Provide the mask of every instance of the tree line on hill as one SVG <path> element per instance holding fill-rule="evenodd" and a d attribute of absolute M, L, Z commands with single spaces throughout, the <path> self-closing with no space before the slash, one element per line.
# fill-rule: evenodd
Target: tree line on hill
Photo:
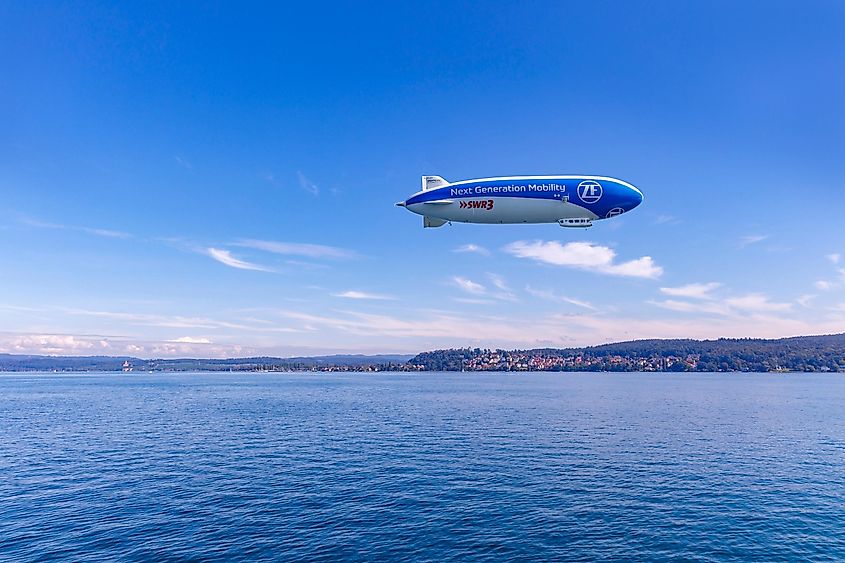
<path fill-rule="evenodd" d="M 668 340 L 639 340 L 579 348 L 554 349 L 550 348 L 511 351 L 471 348 L 440 350 L 418 354 L 408 362 L 425 371 L 635 371 L 743 371 L 766 372 L 776 371 L 837 372 L 845 371 L 845 334 L 808 336 L 779 339 L 729 339 L 707 340 L 676 339 Z"/>

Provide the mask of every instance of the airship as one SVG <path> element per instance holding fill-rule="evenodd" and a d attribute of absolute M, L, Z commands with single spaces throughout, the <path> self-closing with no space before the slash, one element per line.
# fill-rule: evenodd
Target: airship
<path fill-rule="evenodd" d="M 422 176 L 422 189 L 397 205 L 422 216 L 424 227 L 439 227 L 449 223 L 515 224 L 558 223 L 561 227 L 590 228 L 594 221 L 612 218 L 632 210 L 643 201 L 643 193 L 631 184 L 616 178 L 601 176 L 558 175 L 554 176 L 516 176 L 483 178 L 450 182 L 439 176 Z"/>

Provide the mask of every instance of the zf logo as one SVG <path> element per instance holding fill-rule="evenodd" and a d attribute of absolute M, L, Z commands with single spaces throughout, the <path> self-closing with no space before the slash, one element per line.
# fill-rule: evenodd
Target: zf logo
<path fill-rule="evenodd" d="M 585 203 L 592 204 L 597 202 L 601 199 L 603 192 L 602 186 L 597 181 L 588 180 L 580 183 L 577 188 L 577 192 L 581 200 Z"/>
<path fill-rule="evenodd" d="M 477 209 L 492 210 L 494 205 L 494 200 L 480 200 L 466 201 L 462 200 L 459 207 L 462 209 L 466 208 Z"/>

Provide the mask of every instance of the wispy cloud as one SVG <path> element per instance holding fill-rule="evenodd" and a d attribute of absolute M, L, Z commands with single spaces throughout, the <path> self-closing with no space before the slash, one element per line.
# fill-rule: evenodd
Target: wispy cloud
<path fill-rule="evenodd" d="M 784 303 L 772 302 L 768 296 L 758 293 L 754 293 L 743 296 L 726 299 L 725 303 L 730 306 L 743 311 L 754 312 L 771 312 L 786 311 L 792 308 L 792 303 Z"/>
<path fill-rule="evenodd" d="M 682 221 L 676 217 L 671 215 L 661 214 L 654 220 L 654 224 L 659 225 L 673 225 L 678 224 Z"/>
<path fill-rule="evenodd" d="M 67 308 L 59 311 L 70 314 L 95 317 L 122 322 L 130 325 L 188 329 L 219 329 L 250 330 L 253 328 L 241 323 L 214 319 L 206 317 L 193 317 L 177 315 L 170 315 L 117 311 L 109 311 Z"/>
<path fill-rule="evenodd" d="M 830 262 L 834 264 L 838 264 L 841 260 L 841 254 L 839 253 L 832 253 L 827 255 L 826 256 L 826 257 Z"/>
<path fill-rule="evenodd" d="M 827 280 L 819 280 L 814 283 L 815 287 L 820 290 L 825 291 L 832 289 L 834 285 L 833 283 Z"/>
<path fill-rule="evenodd" d="M 559 294 L 550 289 L 537 289 L 530 286 L 526 286 L 526 292 L 535 297 L 549 301 L 559 303 L 566 303 L 591 310 L 596 310 L 596 307 L 589 302 Z"/>
<path fill-rule="evenodd" d="M 493 299 L 501 301 L 517 301 L 516 295 L 514 295 L 503 277 L 497 274 L 489 273 L 487 275 L 493 288 L 492 290 L 487 286 L 464 277 L 458 276 L 452 277 L 450 281 L 452 285 L 469 294 L 488 298 L 484 301 L 490 303 L 489 299 Z M 464 300 L 461 302 L 469 302 L 476 303 L 480 302 L 476 297 L 472 301 Z"/>
<path fill-rule="evenodd" d="M 105 229 L 101 229 L 84 227 L 80 227 L 77 229 L 90 235 L 112 238 L 124 239 L 131 238 L 130 234 L 125 232 L 113 230 Z"/>
<path fill-rule="evenodd" d="M 763 241 L 768 239 L 771 236 L 767 234 L 754 234 L 741 237 L 738 244 L 740 248 L 743 248 Z"/>
<path fill-rule="evenodd" d="M 260 265 L 236 258 L 227 250 L 209 247 L 204 250 L 204 253 L 213 259 L 227 266 L 238 269 L 258 271 L 271 272 L 271 269 Z"/>
<path fill-rule="evenodd" d="M 514 294 L 503 276 L 493 273 L 487 273 L 487 276 L 493 286 L 497 291 L 491 293 L 491 296 L 497 299 L 507 301 L 518 301 L 517 297 Z"/>
<path fill-rule="evenodd" d="M 477 298 L 456 297 L 451 299 L 454 301 L 460 303 L 479 305 L 487 305 L 495 303 L 495 301 L 491 299 Z"/>
<path fill-rule="evenodd" d="M 750 314 L 775 313 L 782 313 L 792 309 L 793 304 L 785 302 L 774 302 L 767 295 L 760 293 L 752 293 L 744 295 L 728 298 L 721 301 L 700 298 L 696 301 L 682 301 L 676 300 L 650 301 L 651 304 L 665 309 L 680 312 L 713 314 L 731 316 Z"/>
<path fill-rule="evenodd" d="M 281 315 L 298 320 L 320 331 L 335 331 L 355 337 L 379 337 L 381 342 L 398 341 L 410 342 L 411 348 L 474 345 L 511 347 L 557 345 L 581 345 L 640 338 L 676 338 L 680 335 L 691 338 L 744 337 L 774 338 L 788 335 L 841 332 L 845 329 L 845 316 L 827 320 L 817 319 L 808 321 L 792 318 L 782 312 L 746 314 L 727 316 L 695 316 L 688 318 L 657 318 L 602 316 L 590 311 L 579 313 L 560 313 L 518 317 L 481 315 L 463 315 L 450 312 L 433 312 L 419 311 L 412 315 L 395 316 L 344 311 L 337 311 L 330 315 L 319 315 L 295 311 L 283 311 Z M 696 306 L 714 306 L 713 302 L 697 301 Z"/>
<path fill-rule="evenodd" d="M 247 239 L 234 242 L 231 246 L 245 247 L 282 255 L 291 255 L 315 258 L 340 259 L 350 259 L 358 256 L 356 252 L 343 248 L 317 244 L 274 241 L 251 239 Z"/>
<path fill-rule="evenodd" d="M 487 275 L 494 287 L 495 287 L 502 291 L 509 292 L 511 291 L 504 278 L 500 275 L 492 273 L 488 273 Z"/>
<path fill-rule="evenodd" d="M 453 252 L 460 253 L 474 253 L 485 256 L 489 256 L 491 251 L 481 246 L 471 243 L 454 248 Z"/>
<path fill-rule="evenodd" d="M 815 294 L 806 294 L 800 296 L 796 299 L 797 303 L 803 307 L 810 307 L 810 303 L 817 297 Z"/>
<path fill-rule="evenodd" d="M 471 346 L 515 348 L 546 346 L 581 346 L 637 338 L 677 338 L 758 337 L 771 338 L 799 334 L 819 334 L 845 331 L 845 305 L 830 308 L 828 316 L 818 316 L 805 320 L 791 316 L 789 311 L 736 312 L 729 314 L 694 314 L 669 318 L 641 316 L 599 315 L 592 311 L 545 311 L 536 315 L 491 315 L 487 307 L 472 313 L 420 309 L 392 314 L 373 314 L 344 310 L 316 313 L 311 306 L 307 311 L 265 309 L 295 329 L 269 326 L 256 333 L 196 330 L 177 323 L 182 328 L 157 340 L 139 339 L 129 336 L 107 336 L 45 333 L 21 334 L 0 332 L 0 352 L 55 354 L 128 354 L 143 357 L 227 357 L 251 355 L 280 355 L 281 351 L 295 349 L 312 353 L 361 350 L 362 344 L 376 347 L 372 351 L 399 350 L 409 352 L 446 347 Z M 683 310 L 719 306 L 717 301 L 699 300 L 677 307 Z M 272 336 L 273 332 L 285 330 L 293 334 Z M 232 343 L 233 338 L 245 339 L 249 344 Z M 760 309 L 758 301 L 752 308 Z"/>
<path fill-rule="evenodd" d="M 699 313 L 723 315 L 730 315 L 732 311 L 729 307 L 723 304 L 709 301 L 703 301 L 691 302 L 668 299 L 661 301 L 649 301 L 649 303 L 658 307 L 672 311 L 690 313 Z"/>
<path fill-rule="evenodd" d="M 297 173 L 300 185 L 303 189 L 314 196 L 318 196 L 320 191 L 318 186 L 311 181 L 299 170 Z"/>
<path fill-rule="evenodd" d="M 178 155 L 177 154 L 174 158 L 177 163 L 181 166 L 188 170 L 193 170 L 193 167 L 191 163 L 185 159 Z"/>
<path fill-rule="evenodd" d="M 23 224 L 32 227 L 43 229 L 66 230 L 80 232 L 91 235 L 110 238 L 125 239 L 131 238 L 131 234 L 121 231 L 89 227 L 68 225 L 47 222 L 29 217 L 22 217 L 18 220 Z"/>
<path fill-rule="evenodd" d="M 352 290 L 330 294 L 334 297 L 336 297 L 359 300 L 397 300 L 395 296 L 383 294 L 372 293 Z"/>
<path fill-rule="evenodd" d="M 694 283 L 676 287 L 661 287 L 660 291 L 665 294 L 675 297 L 680 297 L 698 299 L 712 299 L 711 292 L 723 285 L 717 282 L 711 282 L 709 283 Z"/>
<path fill-rule="evenodd" d="M 543 263 L 579 269 L 608 275 L 644 278 L 656 278 L 662 275 L 663 271 L 662 267 L 656 265 L 651 257 L 647 256 L 621 263 L 616 263 L 616 252 L 608 247 L 589 242 L 573 242 L 562 244 L 556 241 L 517 241 L 504 247 L 504 251 L 521 258 L 527 258 Z"/>
<path fill-rule="evenodd" d="M 471 294 L 480 295 L 484 294 L 488 291 L 485 286 L 463 277 L 455 276 L 451 280 L 453 285 L 454 285 L 463 291 Z"/>

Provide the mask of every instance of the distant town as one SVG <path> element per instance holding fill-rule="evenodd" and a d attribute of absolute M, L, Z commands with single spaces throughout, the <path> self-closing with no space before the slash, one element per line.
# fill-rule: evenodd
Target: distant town
<path fill-rule="evenodd" d="M 440 371 L 491 372 L 545 371 L 592 372 L 845 372 L 845 334 L 776 339 L 660 340 L 639 340 L 583 348 L 512 350 L 472 348 L 449 349 L 424 352 L 412 357 L 405 355 L 344 355 L 288 358 L 265 357 L 222 359 L 143 359 L 133 357 L 0 355 L 0 371 L 13 372 L 53 371 L 58 372 L 190 372 L 198 371 L 269 372 L 367 372 L 393 371 L 414 372 Z"/>

